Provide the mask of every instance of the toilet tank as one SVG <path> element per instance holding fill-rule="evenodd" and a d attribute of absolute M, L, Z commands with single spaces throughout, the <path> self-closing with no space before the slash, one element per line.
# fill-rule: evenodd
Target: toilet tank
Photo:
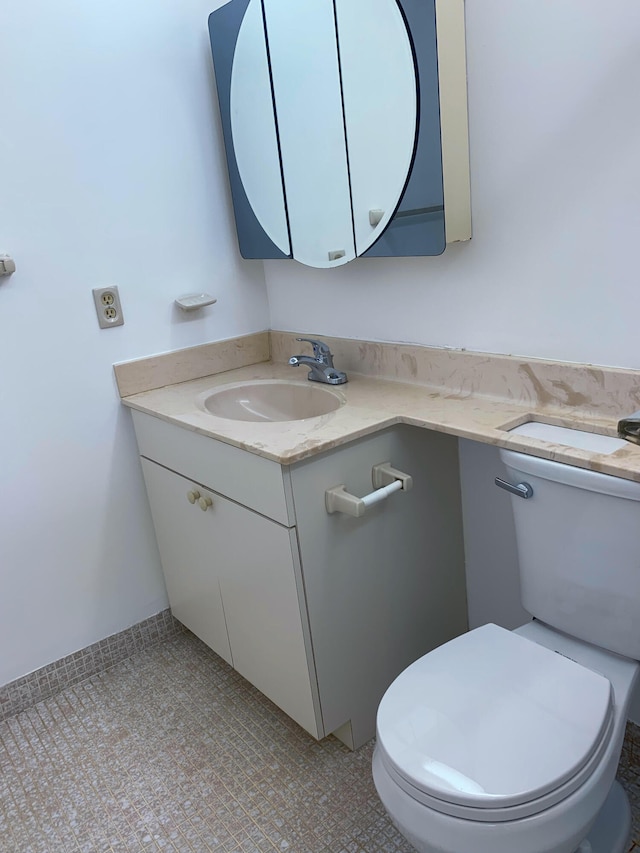
<path fill-rule="evenodd" d="M 512 496 L 519 561 L 522 604 L 532 616 L 572 636 L 625 656 L 640 660 L 640 483 L 506 450 L 500 450 L 500 455 L 507 468 L 507 479 L 513 483 L 529 482 L 534 494 L 528 499 Z"/>

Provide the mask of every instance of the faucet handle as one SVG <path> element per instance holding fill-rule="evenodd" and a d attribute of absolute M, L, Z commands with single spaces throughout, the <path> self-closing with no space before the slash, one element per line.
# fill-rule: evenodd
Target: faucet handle
<path fill-rule="evenodd" d="M 306 338 L 302 337 L 298 337 L 295 341 L 304 342 L 308 342 L 312 345 L 313 349 L 314 355 L 317 358 L 324 355 L 330 355 L 330 348 L 325 342 L 315 339 Z"/>

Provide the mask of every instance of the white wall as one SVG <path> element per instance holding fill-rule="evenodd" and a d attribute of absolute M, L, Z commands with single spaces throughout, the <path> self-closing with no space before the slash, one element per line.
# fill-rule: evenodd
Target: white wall
<path fill-rule="evenodd" d="M 357 261 L 335 270 L 310 270 L 290 261 L 265 263 L 273 328 L 437 345 L 640 368 L 637 340 L 640 305 L 636 254 L 640 229 L 640 112 L 637 101 L 640 90 L 640 3 L 631 0 L 466 0 L 473 227 L 472 243 L 451 247 L 440 258 Z"/>
<path fill-rule="evenodd" d="M 10 251 L 19 267 L 12 279 L 0 279 L 0 648 L 0 685 L 160 611 L 167 604 L 128 412 L 120 406 L 112 376 L 112 362 L 268 328 L 268 311 L 262 264 L 239 259 L 219 131 L 206 24 L 213 0 L 87 3 L 82 0 L 23 0 L 2 5 L 0 153 L 0 251 Z M 106 332 L 98 329 L 90 288 L 116 283 L 120 288 L 126 324 Z M 171 302 L 179 293 L 204 290 L 216 294 L 219 303 L 194 318 L 181 315 Z"/>

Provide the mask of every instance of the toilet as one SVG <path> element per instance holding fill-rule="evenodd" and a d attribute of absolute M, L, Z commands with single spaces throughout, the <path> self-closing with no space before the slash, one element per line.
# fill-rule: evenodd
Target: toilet
<path fill-rule="evenodd" d="M 518 551 L 522 603 L 534 620 L 512 632 L 489 623 L 451 641 L 414 662 L 391 684 L 381 701 L 377 717 L 377 741 L 373 759 L 373 777 L 380 799 L 398 829 L 419 853 L 625 853 L 630 833 L 630 809 L 625 793 L 615 780 L 629 708 L 640 665 L 640 483 L 506 450 L 499 451 L 508 473 L 503 485 L 516 487 L 512 497 Z M 598 437 L 580 433 L 581 446 L 604 453 Z"/>

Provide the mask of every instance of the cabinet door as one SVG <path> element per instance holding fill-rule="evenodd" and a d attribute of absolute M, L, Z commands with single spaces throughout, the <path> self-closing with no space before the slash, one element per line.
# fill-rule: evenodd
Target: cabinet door
<path fill-rule="evenodd" d="M 186 494 L 194 489 L 203 493 L 203 488 L 149 460 L 142 458 L 142 466 L 172 613 L 188 628 L 229 663 L 233 664 L 220 589 L 218 567 L 212 545 L 214 522 L 212 507 L 203 513 L 197 502 L 191 505 Z"/>
<path fill-rule="evenodd" d="M 302 614 L 306 615 L 298 562 L 297 536 L 294 528 L 287 528 L 224 498 L 216 498 L 214 515 L 217 519 L 215 550 L 234 666 L 248 680 L 304 728 L 316 737 L 322 736 L 314 704 L 315 671 L 310 650 L 308 656 Z"/>
<path fill-rule="evenodd" d="M 331 267 L 354 259 L 355 252 L 335 20 L 333 4 L 324 0 L 307 0 L 303 3 L 292 3 L 288 0 L 264 0 L 265 29 L 268 43 L 278 132 L 280 144 L 293 257 L 302 263 L 317 267 Z"/>
<path fill-rule="evenodd" d="M 395 0 L 339 0 L 335 5 L 348 153 L 353 215 L 357 254 L 362 255 L 386 229 L 394 215 L 412 167 L 418 120 L 416 74 L 411 43 L 405 20 Z M 378 210 L 380 218 L 370 219 L 370 211 Z"/>
<path fill-rule="evenodd" d="M 251 207 L 270 240 L 287 256 L 290 252 L 290 247 L 279 151 L 271 84 L 262 10 L 259 1 L 248 4 L 238 35 L 234 53 L 229 96 L 229 112 L 234 152 L 241 181 Z M 240 189 L 232 186 L 234 197 Z M 227 43 L 224 50 L 230 50 L 232 46 Z"/>

